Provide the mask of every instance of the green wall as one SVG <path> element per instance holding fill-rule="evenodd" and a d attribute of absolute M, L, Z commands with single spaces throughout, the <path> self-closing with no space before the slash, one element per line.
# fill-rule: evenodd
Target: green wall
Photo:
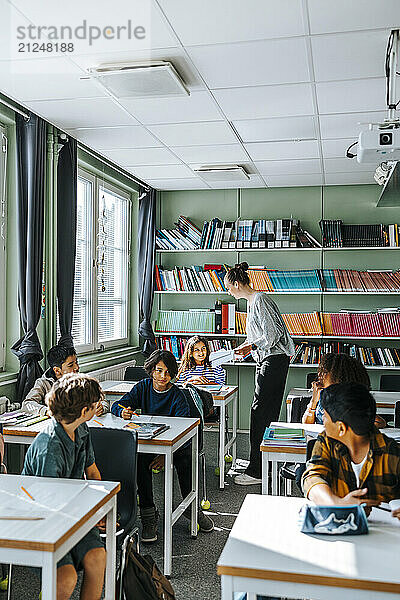
<path fill-rule="evenodd" d="M 348 223 L 400 223 L 400 209 L 391 207 L 375 207 L 381 190 L 378 185 L 353 185 L 349 186 L 271 188 L 267 189 L 172 191 L 160 192 L 158 204 L 158 227 L 173 228 L 179 214 L 187 216 L 201 228 L 204 220 L 209 220 L 215 216 L 223 220 L 235 220 L 239 217 L 254 219 L 264 218 L 273 219 L 294 217 L 301 220 L 301 225 L 315 237 L 321 239 L 319 224 L 321 218 L 339 218 Z M 251 265 L 261 265 L 279 269 L 289 268 L 298 269 L 330 267 L 364 269 L 387 269 L 400 268 L 400 250 L 356 251 L 317 251 L 275 251 L 253 252 L 233 250 L 229 252 L 185 253 L 157 254 L 156 262 L 167 268 L 192 264 L 217 263 L 231 264 L 244 260 Z M 373 308 L 399 305 L 399 297 L 382 295 L 348 296 L 318 294 L 310 296 L 273 296 L 282 312 L 303 312 L 315 310 L 335 311 L 344 308 Z M 240 389 L 239 406 L 239 426 L 243 429 L 248 429 L 249 412 L 254 390 L 254 366 L 228 366 L 228 383 L 239 384 Z M 156 295 L 153 314 L 155 320 L 159 308 L 169 309 L 206 308 L 214 305 L 219 295 Z M 306 373 L 316 371 L 311 367 L 290 367 L 286 392 L 292 387 L 305 387 Z M 393 371 L 369 371 L 373 389 L 379 388 L 379 374 Z M 238 310 L 245 310 L 245 301 L 239 301 Z M 232 298 L 222 294 L 219 299 L 232 302 Z M 285 417 L 285 407 L 282 406 L 281 418 Z M 385 342 L 386 346 L 397 345 L 393 342 Z M 363 345 L 373 345 L 372 341 Z"/>

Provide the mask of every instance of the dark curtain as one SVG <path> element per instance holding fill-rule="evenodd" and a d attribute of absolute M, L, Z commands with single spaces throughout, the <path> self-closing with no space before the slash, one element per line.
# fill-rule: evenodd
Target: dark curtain
<path fill-rule="evenodd" d="M 77 195 L 77 141 L 71 138 L 64 144 L 59 153 L 57 169 L 57 287 L 58 313 L 60 332 L 61 336 L 58 343 L 67 346 L 73 346 L 72 332 L 74 284 L 76 245 Z"/>
<path fill-rule="evenodd" d="M 17 154 L 16 193 L 18 244 L 18 301 L 21 323 L 24 334 L 11 349 L 20 361 L 20 369 L 17 382 L 17 400 L 22 401 L 33 386 L 34 382 L 43 372 L 39 364 L 43 356 L 36 328 L 40 318 L 42 285 L 44 201 L 46 153 L 46 122 L 32 114 L 27 122 L 23 117 L 16 114 L 16 150 Z"/>
<path fill-rule="evenodd" d="M 156 343 L 154 333 L 151 324 L 151 316 L 154 294 L 154 269 L 155 247 L 155 226 L 156 204 L 156 190 L 151 189 L 147 191 L 141 188 L 139 198 L 138 235 L 138 272 L 139 294 L 139 328 L 140 344 L 144 355 L 149 356 L 156 348 Z"/>

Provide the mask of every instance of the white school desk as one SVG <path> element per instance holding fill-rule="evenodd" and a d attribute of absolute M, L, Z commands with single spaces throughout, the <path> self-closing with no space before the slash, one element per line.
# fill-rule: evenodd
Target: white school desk
<path fill-rule="evenodd" d="M 236 461 L 237 422 L 237 404 L 238 386 L 221 386 L 221 390 L 213 394 L 213 403 L 215 407 L 220 407 L 219 434 L 219 441 L 217 458 L 219 470 L 219 485 L 220 489 L 224 489 L 225 461 L 225 455 L 232 447 L 233 467 Z M 110 381 L 100 382 L 105 395 L 110 397 L 111 402 L 114 402 L 123 395 L 131 390 L 135 382 L 119 381 Z M 225 443 L 226 433 L 226 414 L 227 408 L 231 401 L 233 406 L 232 425 L 232 436 Z"/>
<path fill-rule="evenodd" d="M 310 598 L 324 600 L 398 600 L 400 592 L 400 570 L 398 566 L 398 555 L 400 543 L 400 522 L 387 513 L 374 508 L 369 519 L 369 534 L 358 536 L 309 535 L 301 533 L 298 526 L 298 513 L 305 499 L 254 495 L 247 495 L 218 562 L 218 573 L 221 577 L 222 600 L 232 600 L 236 592 L 248 592 L 247 598 L 253 600 L 256 594 L 292 598 Z"/>
<path fill-rule="evenodd" d="M 376 390 L 372 390 L 371 393 L 376 402 L 377 410 L 377 414 L 389 414 L 394 415 L 396 402 L 400 400 L 400 392 L 393 392 Z M 292 388 L 289 392 L 286 400 L 287 410 L 287 420 L 290 421 L 291 415 L 292 402 L 295 397 L 302 396 L 309 396 L 311 400 L 312 395 L 309 389 L 297 388 Z"/>
<path fill-rule="evenodd" d="M 169 425 L 169 429 L 150 440 L 139 440 L 138 447 L 138 452 L 165 455 L 165 491 L 164 504 L 165 508 L 164 523 L 164 574 L 170 576 L 172 567 L 172 526 L 191 503 L 191 536 L 197 536 L 198 475 L 198 431 L 199 419 L 192 418 L 148 416 L 135 417 L 135 420 L 146 422 L 151 421 Z M 173 453 L 189 440 L 192 440 L 192 491 L 179 505 L 174 511 L 172 510 L 173 488 Z M 35 436 L 47 426 L 47 420 L 25 428 L 20 425 L 9 427 L 3 430 L 5 443 L 31 444 Z M 100 417 L 96 417 L 88 423 L 89 427 L 99 427 L 103 426 L 121 429 L 127 424 L 125 420 L 108 413 Z"/>
<path fill-rule="evenodd" d="M 260 449 L 262 456 L 262 494 L 268 494 L 268 478 L 270 463 L 272 463 L 272 495 L 278 495 L 278 463 L 283 462 L 306 463 L 306 447 L 280 446 L 266 446 L 261 444 Z M 272 422 L 271 426 L 290 428 L 302 428 L 310 436 L 314 437 L 323 431 L 323 425 L 317 424 L 287 423 L 289 422 Z M 393 428 L 384 428 L 379 430 L 389 437 L 400 437 L 400 430 Z"/>
<path fill-rule="evenodd" d="M 115 600 L 116 543 L 115 535 L 116 519 L 116 497 L 121 484 L 113 482 L 30 477 L 18 475 L 0 475 L 0 485 L 2 500 L 12 503 L 15 496 L 27 501 L 27 506 L 31 516 L 42 513 L 44 520 L 0 520 L 0 559 L 1 563 L 42 567 L 42 600 L 54 600 L 56 596 L 56 580 L 57 562 L 79 542 L 102 518 L 106 515 L 106 548 L 107 552 L 105 586 L 105 600 Z M 51 497 L 57 484 L 61 485 L 66 503 L 57 510 L 51 509 Z M 21 490 L 21 486 L 35 494 L 35 502 L 29 500 Z M 45 495 L 49 499 L 48 503 L 43 499 Z M 16 507 L 14 517 L 19 513 Z M 44 508 L 37 507 L 39 502 Z"/>

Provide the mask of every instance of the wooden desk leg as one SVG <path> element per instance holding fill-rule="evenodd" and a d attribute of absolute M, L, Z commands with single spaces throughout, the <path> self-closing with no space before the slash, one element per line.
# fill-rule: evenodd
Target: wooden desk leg
<path fill-rule="evenodd" d="M 219 488 L 224 489 L 225 463 L 224 459 L 225 449 L 225 445 L 226 423 L 225 419 L 226 415 L 226 407 L 224 403 L 220 407 L 220 412 L 219 435 Z"/>
<path fill-rule="evenodd" d="M 172 505 L 173 483 L 173 457 L 171 447 L 168 447 L 165 456 L 165 495 L 164 518 L 164 574 L 169 577 L 171 575 L 172 567 Z"/>
<path fill-rule="evenodd" d="M 43 552 L 42 581 L 42 600 L 55 600 L 57 597 L 57 590 L 56 586 L 57 578 L 57 565 L 53 553 L 49 552 Z"/>
<path fill-rule="evenodd" d="M 264 495 L 268 495 L 268 486 L 269 472 L 269 468 L 268 453 L 264 452 L 261 452 L 262 456 L 262 494 Z"/>
<path fill-rule="evenodd" d="M 195 435 L 192 438 L 192 489 L 195 493 L 195 498 L 191 504 L 191 537 L 197 537 L 198 511 L 198 483 L 199 479 L 198 468 L 198 428 L 197 426 Z"/>
<path fill-rule="evenodd" d="M 225 575 L 221 575 L 221 600 L 233 600 L 234 598 L 233 585 L 233 580 L 232 576 Z"/>
<path fill-rule="evenodd" d="M 112 503 L 109 511 L 106 516 L 106 550 L 107 554 L 106 559 L 105 586 L 105 600 L 114 600 L 115 596 L 115 582 L 116 560 L 116 495 L 112 499 Z"/>

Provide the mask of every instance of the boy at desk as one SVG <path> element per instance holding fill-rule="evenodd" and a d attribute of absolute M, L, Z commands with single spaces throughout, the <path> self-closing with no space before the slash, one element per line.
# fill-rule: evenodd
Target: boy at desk
<path fill-rule="evenodd" d="M 36 380 L 34 385 L 23 402 L 21 407 L 23 411 L 43 416 L 48 414 L 48 409 L 45 403 L 45 398 L 54 383 L 64 375 L 70 373 L 79 373 L 79 367 L 75 348 L 60 345 L 56 345 L 49 350 L 47 356 L 49 367 L 41 377 Z M 98 416 L 109 411 L 109 403 L 103 398 L 96 409 L 96 415 Z"/>
<path fill-rule="evenodd" d="M 103 394 L 98 381 L 86 375 L 70 374 L 62 377 L 55 383 L 46 397 L 47 403 L 53 417 L 44 431 L 37 435 L 26 455 L 22 475 L 62 478 L 83 479 L 85 475 L 87 479 L 101 480 L 100 474 L 96 465 L 88 428 L 86 424 L 95 414 L 97 405 Z M 57 564 L 57 600 L 69 600 L 77 583 L 77 570 L 84 569 L 84 575 L 80 598 L 84 600 L 101 600 L 106 560 L 106 553 L 97 527 L 93 527 Z"/>
<path fill-rule="evenodd" d="M 110 410 L 113 414 L 127 420 L 131 419 L 136 409 L 141 409 L 142 414 L 151 415 L 179 417 L 189 417 L 189 407 L 183 392 L 170 381 L 177 376 L 178 368 L 176 360 L 171 352 L 164 350 L 155 350 L 143 365 L 150 378 L 140 381 L 132 387 L 131 391 L 113 404 Z M 141 540 L 147 543 L 157 541 L 157 524 L 159 516 L 154 503 L 152 484 L 152 469 L 161 468 L 164 463 L 164 456 L 138 453 L 137 480 L 142 530 Z M 185 444 L 174 453 L 174 465 L 177 471 L 182 496 L 186 497 L 192 489 L 191 476 L 191 450 L 189 444 Z M 198 514 L 198 522 L 200 530 L 204 532 L 211 532 L 214 528 L 214 522 L 199 509 Z M 187 509 L 184 514 L 189 519 L 191 510 Z"/>
<path fill-rule="evenodd" d="M 375 400 L 364 385 L 352 383 L 333 384 L 321 391 L 320 398 L 323 415 L 324 432 L 318 436 L 312 454 L 302 478 L 303 492 L 307 498 L 320 505 L 338 505 L 365 504 L 368 512 L 380 503 L 400 498 L 400 448 L 395 440 L 383 434 L 375 427 L 376 405 Z M 400 509 L 392 511 L 392 515 L 400 519 Z"/>

